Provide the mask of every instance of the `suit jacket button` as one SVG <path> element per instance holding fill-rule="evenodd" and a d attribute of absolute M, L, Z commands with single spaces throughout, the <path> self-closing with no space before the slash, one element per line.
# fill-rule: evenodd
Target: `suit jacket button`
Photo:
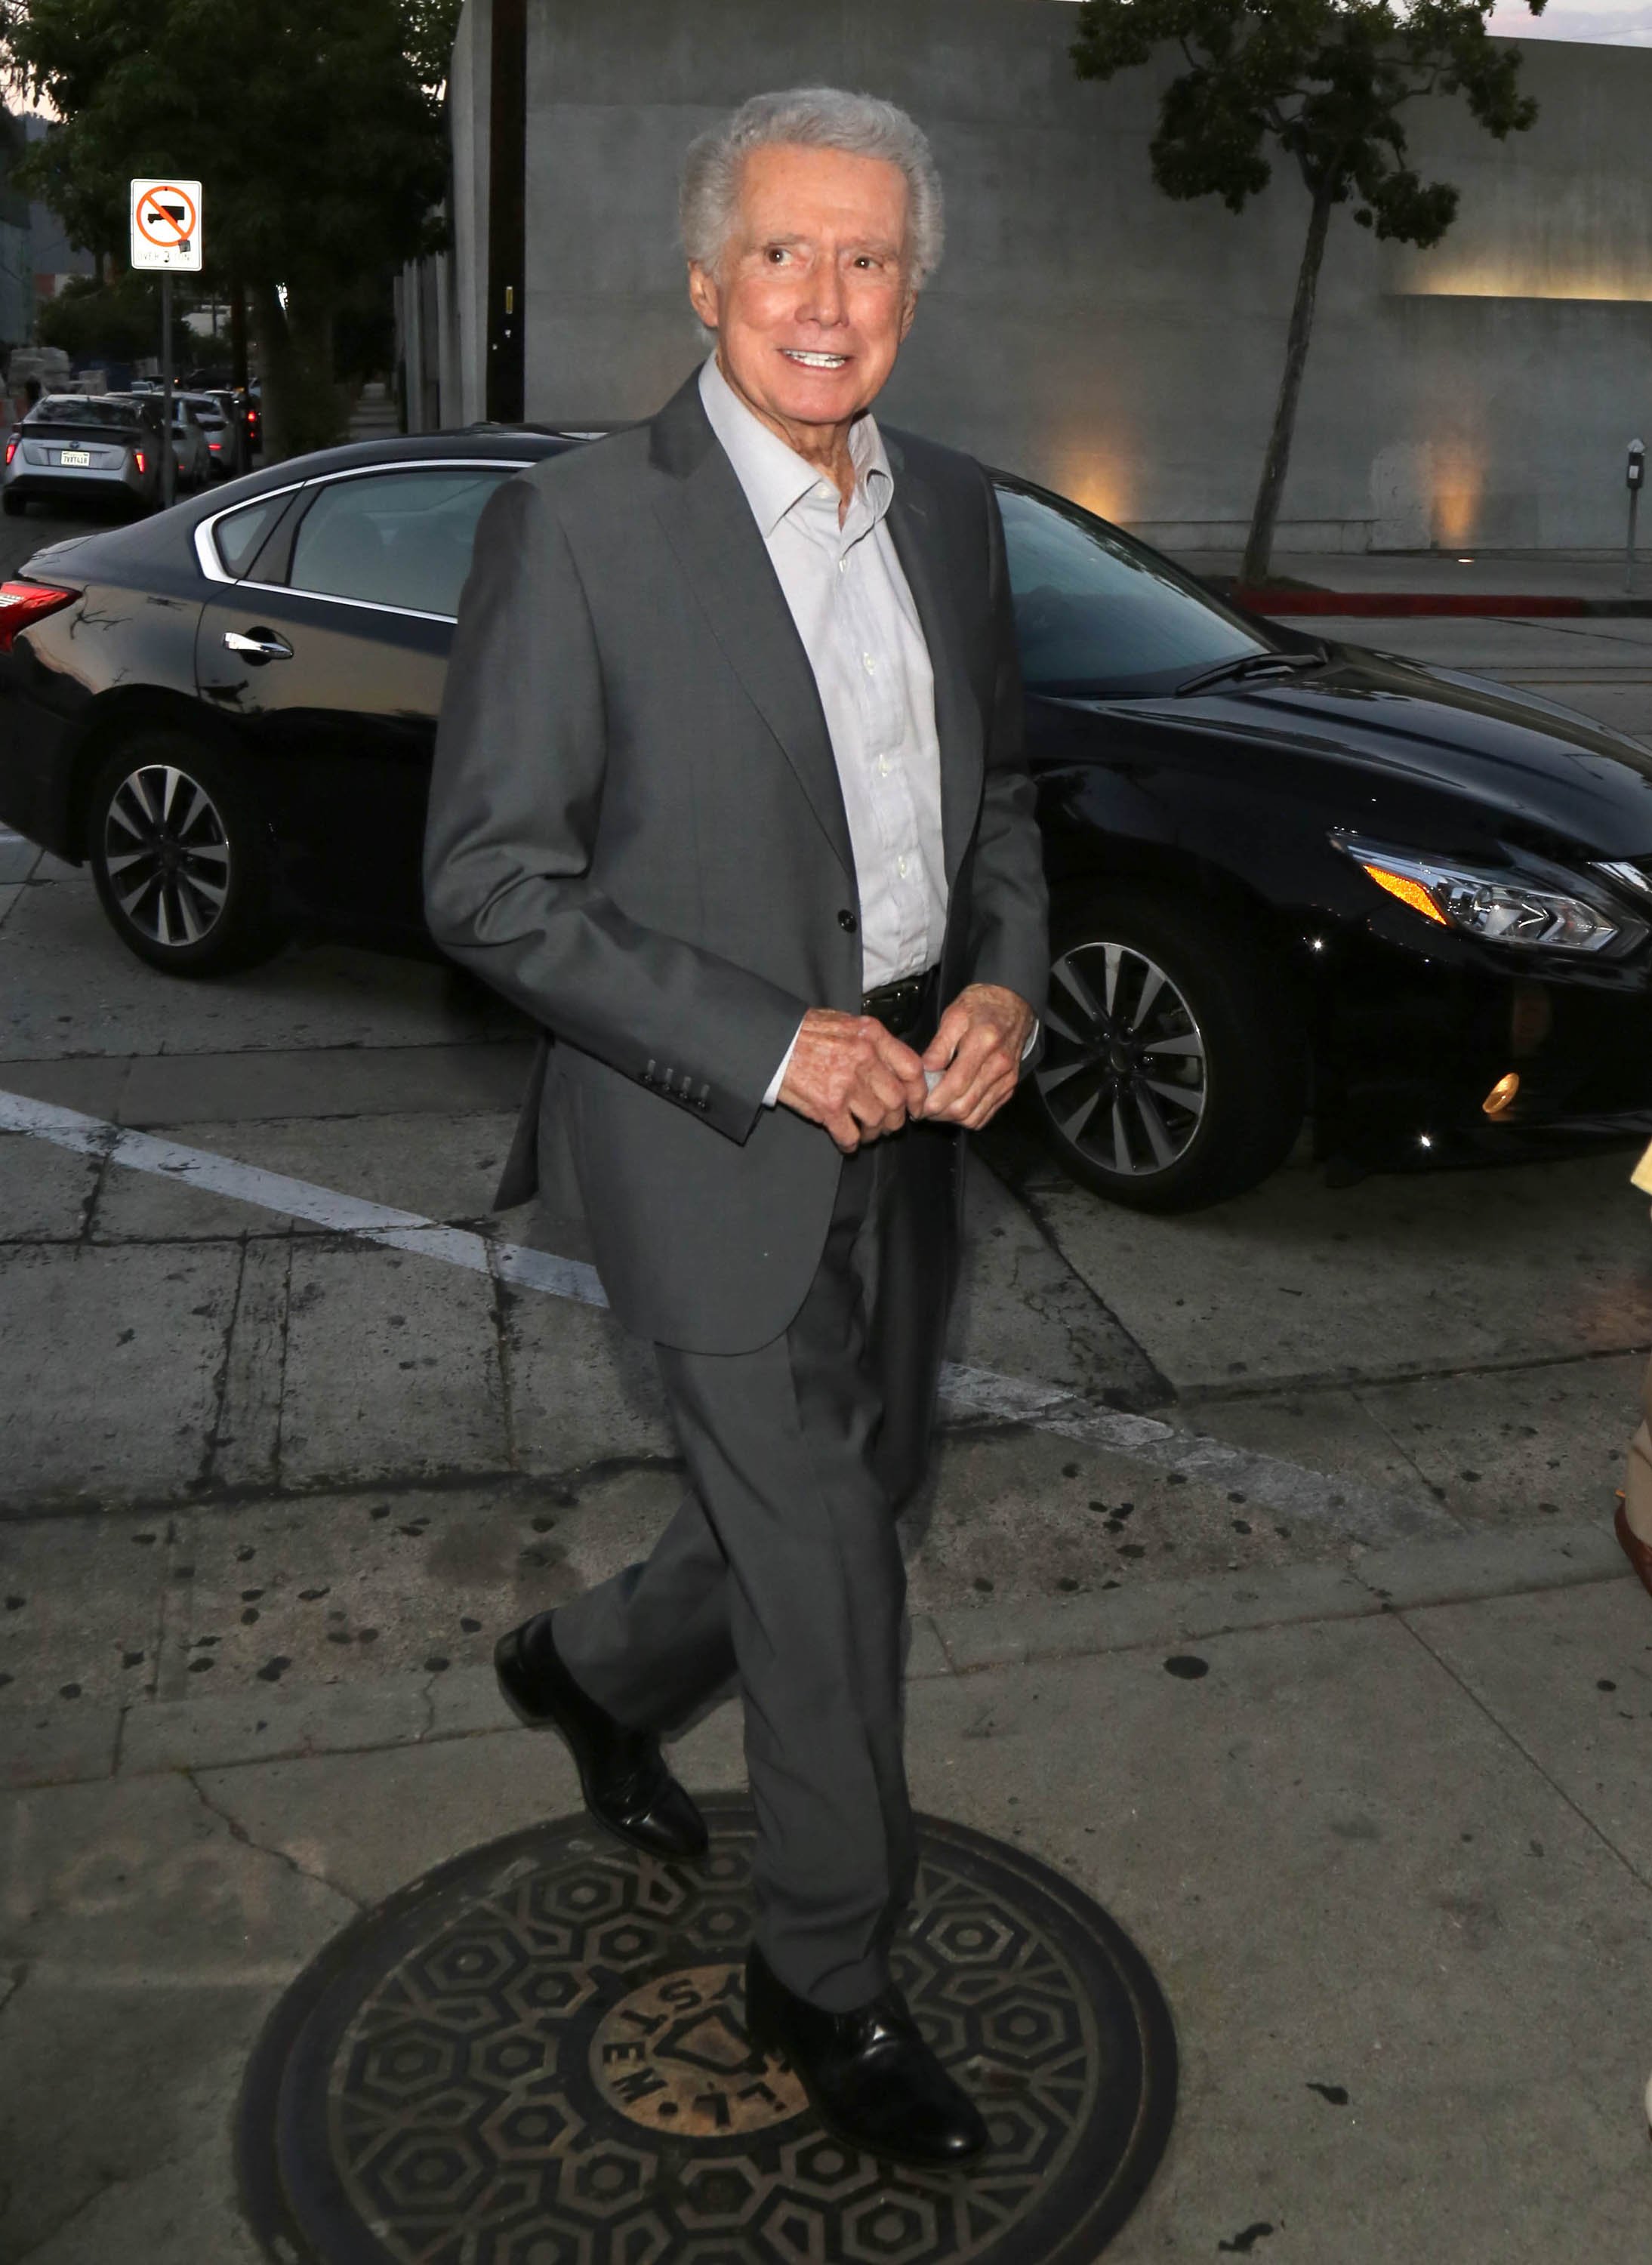
<path fill-rule="evenodd" d="M 839 911 L 837 918 L 840 926 L 846 933 L 854 934 L 858 930 L 858 921 L 855 912 L 846 908 Z"/>

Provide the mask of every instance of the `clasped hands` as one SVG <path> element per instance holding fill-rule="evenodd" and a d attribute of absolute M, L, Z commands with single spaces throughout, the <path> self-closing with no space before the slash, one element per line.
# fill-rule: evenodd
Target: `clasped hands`
<path fill-rule="evenodd" d="M 1034 1017 L 1029 1004 L 1009 989 L 986 983 L 967 986 L 944 1011 L 933 1040 L 921 1056 L 872 1017 L 811 1009 L 803 1020 L 778 1096 L 781 1103 L 825 1127 L 841 1150 L 850 1154 L 864 1143 L 899 1130 L 909 1121 L 941 1121 L 976 1132 L 985 1125 L 1013 1095 Z M 935 1073 L 938 1081 L 931 1089 L 924 1072 Z"/>

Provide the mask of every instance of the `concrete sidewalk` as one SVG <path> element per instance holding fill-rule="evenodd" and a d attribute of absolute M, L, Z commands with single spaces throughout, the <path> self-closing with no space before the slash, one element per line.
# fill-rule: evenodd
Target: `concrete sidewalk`
<path fill-rule="evenodd" d="M 1643 1794 L 1646 1725 L 1652 1710 L 1652 1608 L 1597 1527 L 1474 1538 L 1030 1606 L 965 1606 L 920 1616 L 909 1662 L 909 1748 L 916 1802 L 1041 1855 L 1095 1896 L 1136 1936 L 1171 1999 L 1183 2059 L 1182 2104 L 1169 2152 L 1145 2204 L 1108 2254 L 1123 2261 L 1241 2253 L 1311 2265 L 1627 2265 L 1643 2254 L 1651 2173 L 1640 2095 L 1652 2057 L 1652 1830 Z M 277 1688 L 267 1681 L 125 1708 L 42 1706 L 13 1735 L 0 1890 L 0 2122 L 9 2134 L 0 2248 L 9 2265 L 167 2265 L 185 2256 L 253 2265 L 232 2191 L 228 2130 L 247 2052 L 286 1984 L 356 1914 L 450 1854 L 574 1807 L 577 1789 L 560 1747 L 509 1727 L 487 1672 L 428 1661 L 423 1671 Z M 675 1766 L 702 1789 L 742 1784 L 738 1719 L 724 1705 L 679 1744 Z"/>
<path fill-rule="evenodd" d="M 978 1381 L 949 1411 L 932 1497 L 911 1522 L 910 1750 L 918 1802 L 1040 1854 L 1112 1909 L 1159 1969 L 1182 2033 L 1183 2108 L 1167 2164 L 1112 2257 L 1249 2255 L 1320 2265 L 1624 2265 L 1643 2254 L 1648 2174 L 1639 2098 L 1652 2055 L 1644 1772 L 1652 1605 L 1624 1575 L 1606 1525 L 1652 1338 L 1652 1248 L 1623 1155 L 1330 1189 L 1305 1164 L 1213 1212 L 1164 1220 L 1100 1206 L 1008 1129 L 977 1173 L 954 1357 Z M 317 949 L 221 986 L 163 985 L 113 943 L 85 878 L 0 843 L 0 1088 L 104 1119 L 102 1149 L 0 1141 L 0 2265 L 252 2264 L 231 2195 L 228 2129 L 251 2040 L 292 1978 L 357 1912 L 448 1856 L 573 1806 L 571 1772 L 502 1716 L 485 1665 L 492 1633 L 641 1554 L 681 1483 L 648 1364 L 600 1311 L 443 1261 L 442 1242 L 521 1233 L 484 1213 L 521 1076 L 519 1026 L 440 971 Z M 1546 688 L 1652 739 L 1652 624 L 1543 626 L 1404 624 L 1405 647 Z M 331 1200 L 411 1207 L 434 1223 L 427 1256 L 382 1248 L 257 1194 L 257 1174 L 289 1175 Z M 116 1161 L 123 1126 L 245 1170 L 240 1198 Z M 679 1766 L 702 1788 L 740 1783 L 738 1726 L 725 1708 L 682 1743 Z"/>

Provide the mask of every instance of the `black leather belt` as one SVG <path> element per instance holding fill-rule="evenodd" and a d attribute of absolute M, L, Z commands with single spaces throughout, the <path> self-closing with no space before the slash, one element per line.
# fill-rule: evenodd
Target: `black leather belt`
<path fill-rule="evenodd" d="M 891 1034 L 905 1040 L 926 1023 L 934 1023 L 938 991 L 938 968 L 933 968 L 921 974 L 884 985 L 862 996 L 862 1013 L 880 1022 Z"/>

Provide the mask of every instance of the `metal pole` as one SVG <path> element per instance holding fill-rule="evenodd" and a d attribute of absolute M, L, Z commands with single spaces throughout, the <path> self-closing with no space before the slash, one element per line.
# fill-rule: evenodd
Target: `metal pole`
<path fill-rule="evenodd" d="M 161 280 L 162 336 L 161 366 L 164 429 L 160 470 L 163 509 L 170 507 L 174 502 L 176 466 L 173 440 L 173 356 L 172 278 L 171 272 L 164 270 Z"/>
<path fill-rule="evenodd" d="M 1632 485 L 1629 491 L 1629 509 L 1626 574 L 1626 594 L 1633 594 L 1636 557 L 1636 531 L 1639 494 L 1639 488 Z"/>

